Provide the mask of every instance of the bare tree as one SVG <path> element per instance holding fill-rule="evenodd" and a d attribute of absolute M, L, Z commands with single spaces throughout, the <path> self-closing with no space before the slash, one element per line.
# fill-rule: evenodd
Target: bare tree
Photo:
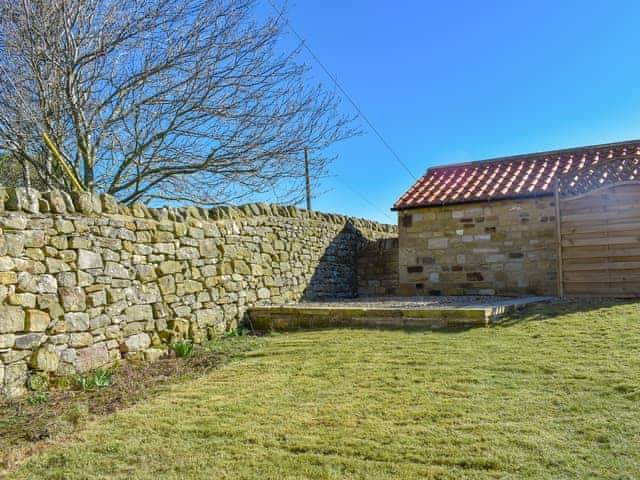
<path fill-rule="evenodd" d="M 298 200 L 304 193 L 304 147 L 313 149 L 312 177 L 318 178 L 325 174 L 331 158 L 321 155 L 331 144 L 354 134 L 349 118 L 339 113 L 337 96 L 320 85 L 309 86 L 307 68 L 297 61 L 299 52 L 278 53 L 285 23 L 281 14 L 260 22 L 255 19 L 255 0 L 0 0 L 0 148 L 19 161 L 31 165 L 47 186 L 69 189 L 71 185 L 41 138 L 42 131 L 48 135 L 87 188 L 110 193 L 125 202 L 163 200 L 210 205 L 275 192 L 284 200 Z"/>

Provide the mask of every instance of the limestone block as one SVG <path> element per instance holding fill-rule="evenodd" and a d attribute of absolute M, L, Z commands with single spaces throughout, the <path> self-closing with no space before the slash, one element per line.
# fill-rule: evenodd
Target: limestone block
<path fill-rule="evenodd" d="M 73 191 L 70 195 L 74 206 L 77 211 L 87 215 L 98 213 L 98 207 L 101 212 L 102 207 L 100 202 L 93 198 L 92 194 L 88 192 L 83 192 Z"/>
<path fill-rule="evenodd" d="M 106 343 L 102 342 L 88 347 L 77 350 L 76 358 L 74 363 L 77 370 L 80 373 L 91 371 L 110 363 L 110 358 L 108 349 Z"/>
<path fill-rule="evenodd" d="M 56 278 L 50 274 L 34 275 L 25 271 L 18 272 L 17 281 L 17 288 L 19 292 L 38 293 L 57 293 L 57 289 L 58 287 Z"/>
<path fill-rule="evenodd" d="M 74 237 L 72 237 L 69 241 L 69 247 L 73 249 L 86 249 L 84 250 L 91 248 L 91 243 L 92 243 L 90 239 L 83 236 L 82 237 L 78 236 Z"/>
<path fill-rule="evenodd" d="M 7 333 L 12 333 L 24 331 L 25 323 L 25 315 L 24 311 L 21 307 L 13 306 L 0 306 L 0 334 Z"/>
<path fill-rule="evenodd" d="M 161 264 L 158 267 L 159 272 L 164 275 L 181 272 L 183 268 L 181 263 L 176 261 L 167 261 L 159 263 Z"/>
<path fill-rule="evenodd" d="M 233 269 L 234 273 L 237 273 L 241 275 L 251 275 L 251 270 L 250 268 L 245 261 L 239 260 L 233 260 Z"/>
<path fill-rule="evenodd" d="M 77 272 L 78 280 L 78 286 L 82 287 L 86 287 L 94 283 L 94 277 L 90 274 L 82 271 L 78 271 L 80 272 Z"/>
<path fill-rule="evenodd" d="M 428 248 L 431 249 L 446 249 L 448 246 L 448 238 L 444 237 L 440 237 L 442 238 L 433 238 L 428 240 Z"/>
<path fill-rule="evenodd" d="M 15 343 L 15 334 L 0 334 L 0 350 L 2 350 L 9 349 L 13 347 Z"/>
<path fill-rule="evenodd" d="M 15 306 L 20 306 L 24 308 L 35 308 L 36 302 L 36 295 L 31 293 L 13 293 L 7 297 L 7 304 Z"/>
<path fill-rule="evenodd" d="M 0 219 L 0 227 L 5 229 L 18 230 L 23 230 L 27 227 L 28 223 L 27 216 L 21 213 L 10 213 L 1 216 Z"/>
<path fill-rule="evenodd" d="M 105 266 L 104 272 L 106 276 L 118 279 L 130 279 L 130 274 L 128 269 L 122 265 L 118 263 L 112 262 L 107 262 Z"/>
<path fill-rule="evenodd" d="M 68 332 L 79 332 L 88 330 L 90 325 L 90 321 L 89 314 L 84 312 L 73 312 L 69 313 L 64 313 L 64 319 L 66 324 L 66 328 Z"/>
<path fill-rule="evenodd" d="M 0 258 L 0 272 L 6 272 L 14 270 L 16 267 L 14 260 L 11 257 L 5 256 L 1 257 Z"/>
<path fill-rule="evenodd" d="M 6 254 L 12 257 L 17 257 L 21 256 L 24 250 L 25 246 L 25 240 L 23 236 L 19 234 L 10 234 L 8 233 L 4 235 Z"/>
<path fill-rule="evenodd" d="M 92 307 L 97 307 L 101 306 L 106 305 L 107 301 L 107 295 L 105 290 L 99 290 L 101 291 L 92 292 L 87 295 L 88 305 Z"/>
<path fill-rule="evenodd" d="M 75 231 L 75 227 L 73 223 L 73 222 L 61 218 L 57 218 L 55 222 L 55 227 L 56 231 L 60 234 L 69 234 L 74 232 Z"/>
<path fill-rule="evenodd" d="M 203 290 L 203 285 L 199 282 L 191 280 L 185 280 L 184 285 L 183 283 L 184 293 L 186 294 L 190 294 L 200 292 Z"/>
<path fill-rule="evenodd" d="M 75 348 L 79 348 L 89 346 L 93 344 L 93 335 L 87 332 L 83 332 L 81 333 L 71 333 L 69 336 L 69 346 Z"/>
<path fill-rule="evenodd" d="M 32 355 L 29 361 L 29 366 L 35 370 L 47 372 L 54 372 L 58 369 L 60 354 L 51 344 L 40 348 Z"/>
<path fill-rule="evenodd" d="M 104 193 L 101 197 L 102 205 L 102 209 L 104 213 L 113 214 L 117 214 L 119 210 L 119 206 L 117 200 L 112 196 Z"/>
<path fill-rule="evenodd" d="M 24 230 L 21 234 L 24 241 L 24 246 L 27 248 L 39 248 L 44 247 L 46 243 L 44 231 L 40 230 Z"/>
<path fill-rule="evenodd" d="M 48 327 L 51 320 L 50 316 L 46 311 L 30 309 L 26 311 L 25 326 L 25 331 L 30 332 L 44 332 Z"/>
<path fill-rule="evenodd" d="M 167 350 L 163 348 L 149 348 L 144 351 L 144 357 L 146 362 L 152 363 L 156 362 L 162 358 L 167 352 Z"/>
<path fill-rule="evenodd" d="M 18 187 L 20 188 L 8 188 L 6 191 L 8 198 L 5 204 L 5 208 L 8 210 L 20 211 L 20 210 L 32 213 L 39 213 L 39 206 L 40 194 L 37 190 Z"/>
<path fill-rule="evenodd" d="M 18 397 L 23 395 L 27 392 L 26 385 L 28 368 L 26 362 L 22 361 L 4 366 L 4 393 L 10 398 Z"/>
<path fill-rule="evenodd" d="M 60 191 L 56 190 L 45 192 L 41 195 L 48 203 L 50 211 L 53 213 L 66 213 L 67 209 L 67 205 L 64 197 Z"/>
<path fill-rule="evenodd" d="M 80 287 L 60 287 L 59 292 L 60 298 L 63 309 L 67 312 L 81 312 L 86 310 L 86 296 L 84 290 Z"/>
<path fill-rule="evenodd" d="M 136 265 L 136 278 L 142 282 L 149 282 L 155 280 L 157 277 L 155 269 L 152 265 Z"/>
<path fill-rule="evenodd" d="M 124 313 L 128 320 L 128 321 L 133 322 L 153 319 L 153 311 L 151 305 L 134 305 L 127 308 Z"/>
<path fill-rule="evenodd" d="M 151 346 L 151 339 L 149 335 L 145 333 L 140 333 L 135 335 L 125 338 L 124 344 L 123 353 L 132 353 L 141 351 L 146 349 Z"/>
<path fill-rule="evenodd" d="M 77 286 L 77 276 L 75 272 L 71 271 L 67 271 L 65 272 L 60 272 L 56 277 L 59 287 L 73 287 Z"/>
<path fill-rule="evenodd" d="M 177 260 L 190 260 L 195 259 L 201 257 L 198 249 L 191 247 L 182 247 L 177 250 L 176 255 Z"/>
<path fill-rule="evenodd" d="M 13 285 L 17 283 L 18 281 L 18 275 L 14 272 L 0 272 L 0 285 Z"/>
<path fill-rule="evenodd" d="M 42 333 L 27 333 L 29 334 L 16 335 L 14 348 L 18 350 L 28 350 L 33 349 L 41 345 L 46 339 L 46 335 Z"/>
<path fill-rule="evenodd" d="M 111 320 L 109 316 L 104 314 L 102 314 L 92 318 L 91 317 L 90 324 L 91 331 L 107 327 L 111 322 Z"/>

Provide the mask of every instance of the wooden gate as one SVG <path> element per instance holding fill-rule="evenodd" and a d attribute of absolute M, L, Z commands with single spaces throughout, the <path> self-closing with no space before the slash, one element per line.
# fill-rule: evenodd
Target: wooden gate
<path fill-rule="evenodd" d="M 640 297 L 640 181 L 627 181 L 600 187 L 579 195 L 563 198 L 557 195 L 560 239 L 560 280 L 562 293 L 568 296 Z"/>

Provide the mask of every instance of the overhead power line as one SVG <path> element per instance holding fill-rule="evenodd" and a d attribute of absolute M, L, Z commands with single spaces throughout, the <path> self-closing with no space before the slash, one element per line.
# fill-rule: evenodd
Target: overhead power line
<path fill-rule="evenodd" d="M 400 157 L 387 140 L 386 140 L 378 129 L 363 111 L 354 99 L 340 83 L 334 75 L 329 70 L 309 46 L 306 41 L 298 31 L 294 28 L 289 20 L 285 18 L 285 23 L 291 31 L 298 39 L 306 51 L 307 51 L 344 96 L 351 104 L 359 115 L 367 124 L 383 144 L 391 153 L 395 159 L 414 180 L 418 179 L 404 161 Z M 272 0 L 268 0 L 273 9 L 279 14 L 283 13 L 276 6 Z"/>
<path fill-rule="evenodd" d="M 385 211 L 379 206 L 375 204 L 364 195 L 356 190 L 343 180 L 339 177 L 336 177 L 345 187 L 362 200 L 375 209 L 380 213 L 386 218 L 393 223 L 396 220 L 386 211 Z"/>

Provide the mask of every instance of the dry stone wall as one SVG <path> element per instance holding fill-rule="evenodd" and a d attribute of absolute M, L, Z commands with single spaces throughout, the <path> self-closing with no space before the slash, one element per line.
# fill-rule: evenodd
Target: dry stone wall
<path fill-rule="evenodd" d="M 400 293 L 404 295 L 557 295 L 557 246 L 554 197 L 463 204 L 399 211 L 399 271 Z"/>
<path fill-rule="evenodd" d="M 398 294 L 399 280 L 399 245 L 398 238 L 395 237 L 391 238 L 383 238 L 376 241 L 368 242 L 366 246 L 359 252 L 357 260 L 358 284 L 358 295 L 361 297 L 370 297 L 393 296 Z"/>
<path fill-rule="evenodd" d="M 0 395 L 15 396 L 24 393 L 27 377 L 35 371 L 56 375 L 71 375 L 111 364 L 123 358 L 152 360 L 161 356 L 172 342 L 186 337 L 197 343 L 242 321 L 248 307 L 257 304 L 283 304 L 303 299 L 356 296 L 358 288 L 357 254 L 372 242 L 397 236 L 396 227 L 348 217 L 304 211 L 297 208 L 256 204 L 207 210 L 196 207 L 149 209 L 140 203 L 127 208 L 108 196 L 8 189 L 0 192 Z"/>

